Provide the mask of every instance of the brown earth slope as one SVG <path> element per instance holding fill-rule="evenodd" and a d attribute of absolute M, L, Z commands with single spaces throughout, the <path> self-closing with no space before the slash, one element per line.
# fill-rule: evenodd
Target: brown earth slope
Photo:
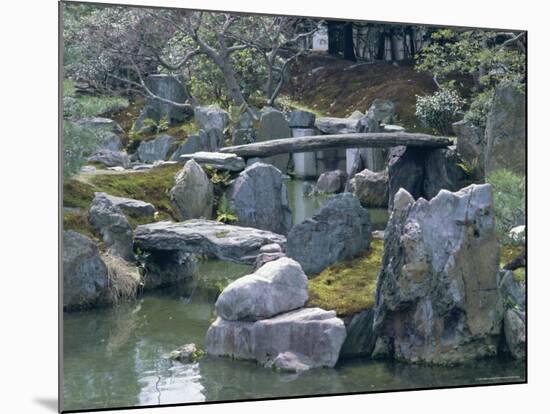
<path fill-rule="evenodd" d="M 399 66 L 381 62 L 369 63 L 353 62 L 334 57 L 324 53 L 313 53 L 300 58 L 292 65 L 290 78 L 283 90 L 283 94 L 288 96 L 291 100 L 324 115 L 341 117 L 348 116 L 355 110 L 365 112 L 376 98 L 389 99 L 395 103 L 399 123 L 410 129 L 418 128 L 418 122 L 414 114 L 415 110 L 416 95 L 424 95 L 433 93 L 436 89 L 434 82 L 428 74 L 416 72 L 412 65 L 399 64 Z"/>

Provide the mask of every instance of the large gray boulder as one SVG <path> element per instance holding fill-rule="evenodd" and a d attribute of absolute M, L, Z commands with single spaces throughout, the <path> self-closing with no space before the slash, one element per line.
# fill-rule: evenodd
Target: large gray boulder
<path fill-rule="evenodd" d="M 354 256 L 368 249 L 371 236 L 369 215 L 367 210 L 362 207 L 356 197 L 349 193 L 334 195 L 310 218 L 292 227 L 288 235 L 286 254 L 300 263 L 304 271 L 309 275 L 316 274 L 337 261 Z"/>
<path fill-rule="evenodd" d="M 359 200 L 362 206 L 367 207 L 388 207 L 388 175 L 387 171 L 374 172 L 367 169 L 365 169 L 353 177 L 350 181 L 350 190 Z"/>
<path fill-rule="evenodd" d="M 485 174 L 484 167 L 485 136 L 484 129 L 474 124 L 470 121 L 463 120 L 453 123 L 452 126 L 453 130 L 457 137 L 457 143 L 456 145 L 458 153 L 461 158 L 470 168 L 473 179 L 478 180 L 482 180 Z"/>
<path fill-rule="evenodd" d="M 241 172 L 231 185 L 227 193 L 230 205 L 237 217 L 240 225 L 266 230 L 281 234 L 287 234 L 292 224 L 292 218 L 291 211 L 289 206 L 287 188 L 280 171 L 271 165 L 260 163 L 255 163 Z"/>
<path fill-rule="evenodd" d="M 112 196 L 113 195 L 104 194 L 115 206 L 119 207 L 122 211 L 132 215 L 139 216 L 152 217 L 156 213 L 156 209 L 153 204 L 140 200 L 133 199 L 129 198 Z"/>
<path fill-rule="evenodd" d="M 175 137 L 168 135 L 162 135 L 152 140 L 146 141 L 141 142 L 137 150 L 140 161 L 151 163 L 160 160 L 165 160 L 171 147 L 175 143 L 176 139 Z"/>
<path fill-rule="evenodd" d="M 229 122 L 229 117 L 226 111 L 214 106 L 204 106 L 195 108 L 195 117 L 201 129 L 207 130 L 215 128 L 223 132 L 227 126 Z"/>
<path fill-rule="evenodd" d="M 255 360 L 263 364 L 271 362 L 281 354 L 289 352 L 307 357 L 309 367 L 333 367 L 338 360 L 340 350 L 346 336 L 346 330 L 343 322 L 336 315 L 334 311 L 326 311 L 319 308 L 304 308 L 279 315 L 269 319 L 265 319 L 254 322 L 228 321 L 218 317 L 208 330 L 205 343 L 208 354 L 218 356 L 228 356 L 238 359 Z"/>
<path fill-rule="evenodd" d="M 100 149 L 95 152 L 92 156 L 88 157 L 87 162 L 93 162 L 102 164 L 108 167 L 112 167 L 119 166 L 125 168 L 129 167 L 130 163 L 129 157 L 127 153 L 123 151 L 114 151 L 107 149 Z"/>
<path fill-rule="evenodd" d="M 338 193 L 343 191 L 345 187 L 347 176 L 345 172 L 340 170 L 334 170 L 325 172 L 320 175 L 317 181 L 316 186 L 317 191 L 321 193 L 331 194 Z"/>
<path fill-rule="evenodd" d="M 493 203 L 491 185 L 472 185 L 455 193 L 443 190 L 431 200 L 420 199 L 415 202 L 412 196 L 402 189 L 396 194 L 392 213 L 386 230 L 383 262 L 377 285 L 374 326 L 379 335 L 378 344 L 385 344 L 386 351 L 396 359 L 412 362 L 424 362 L 438 364 L 451 364 L 474 360 L 481 357 L 496 355 L 502 325 L 503 307 L 497 284 L 498 262 L 498 245 L 494 227 Z"/>
<path fill-rule="evenodd" d="M 370 308 L 363 311 L 353 316 L 350 322 L 347 326 L 347 336 L 341 350 L 341 358 L 350 358 L 370 356 L 374 348 L 377 337 L 373 329 L 374 313 L 374 309 Z"/>
<path fill-rule="evenodd" d="M 82 118 L 77 121 L 77 124 L 82 127 L 90 130 L 95 133 L 102 134 L 100 133 L 110 132 L 118 135 L 124 132 L 121 126 L 115 121 L 111 119 L 102 117 L 89 117 L 85 118 Z"/>
<path fill-rule="evenodd" d="M 201 152 L 203 151 L 194 153 L 181 155 L 177 161 L 184 163 L 191 159 L 201 165 L 208 165 L 216 169 L 236 172 L 244 170 L 246 165 L 244 159 L 232 153 L 208 152 Z"/>
<path fill-rule="evenodd" d="M 143 251 L 178 251 L 183 253 L 202 254 L 215 257 L 221 260 L 226 260 L 239 263 L 253 264 L 262 246 L 277 243 L 284 249 L 286 245 L 286 238 L 282 235 L 262 230 L 246 227 L 224 224 L 216 221 L 193 219 L 181 223 L 159 222 L 138 226 L 135 231 L 134 244 Z"/>
<path fill-rule="evenodd" d="M 465 171 L 459 166 L 462 162 L 454 147 L 431 150 L 426 153 L 424 164 L 425 166 L 424 172 L 423 193 L 423 197 L 430 199 L 436 196 L 442 188 L 452 192 L 457 191 L 471 183 Z"/>
<path fill-rule="evenodd" d="M 404 189 L 416 199 L 423 196 L 424 173 L 424 150 L 411 147 L 400 146 L 391 148 L 390 151 L 388 166 L 388 179 L 389 207 L 392 208 L 394 196 L 400 188 Z"/>
<path fill-rule="evenodd" d="M 292 135 L 288 122 L 282 112 L 274 109 L 268 109 L 261 112 L 260 124 L 257 136 L 257 142 L 267 141 L 277 139 L 290 138 Z M 289 154 L 280 154 L 263 159 L 263 162 L 270 164 L 278 168 L 281 172 L 286 173 L 290 157 Z"/>
<path fill-rule="evenodd" d="M 524 92 L 519 90 L 518 85 L 512 83 L 508 85 L 501 85 L 496 88 L 487 121 L 485 132 L 485 171 L 487 175 L 498 169 L 507 169 L 520 174 L 526 174 L 526 97 Z"/>
<path fill-rule="evenodd" d="M 196 265 L 194 260 L 192 254 L 176 250 L 149 250 L 147 255 L 142 256 L 140 259 L 145 270 L 145 274 L 143 282 L 143 290 L 147 291 L 170 286 L 186 286 L 192 281 L 196 270 Z"/>
<path fill-rule="evenodd" d="M 98 248 L 94 242 L 86 236 L 76 232 L 68 230 L 63 232 L 63 308 L 66 310 L 90 306 L 104 301 L 108 295 L 108 271 L 106 266 L 99 254 Z"/>
<path fill-rule="evenodd" d="M 218 150 L 223 144 L 223 136 L 222 131 L 216 128 L 205 130 L 200 130 L 197 134 L 189 136 L 185 141 L 185 142 L 178 146 L 169 159 L 175 161 L 180 161 L 182 155 L 192 154 L 199 152 L 213 152 Z"/>
<path fill-rule="evenodd" d="M 94 228 L 100 234 L 108 252 L 129 261 L 134 260 L 133 247 L 133 232 L 128 220 L 119 207 L 113 203 L 105 193 L 100 192 L 96 192 L 88 213 L 89 222 Z"/>
<path fill-rule="evenodd" d="M 290 112 L 289 119 L 289 126 L 292 128 L 313 128 L 315 124 L 316 115 L 311 112 L 300 110 L 294 110 Z"/>
<path fill-rule="evenodd" d="M 342 134 L 353 133 L 358 132 L 359 119 L 347 118 L 325 117 L 320 117 L 315 120 L 315 127 L 324 134 Z"/>
<path fill-rule="evenodd" d="M 170 191 L 170 199 L 180 220 L 185 220 L 195 218 L 211 218 L 213 210 L 214 192 L 212 183 L 200 165 L 192 159 L 185 163 L 184 167 L 175 175 L 175 184 Z"/>
<path fill-rule="evenodd" d="M 525 316 L 525 312 L 517 309 L 507 309 L 504 318 L 504 331 L 507 348 L 514 359 L 525 359 L 526 355 L 526 335 Z"/>
<path fill-rule="evenodd" d="M 215 306 L 217 314 L 225 320 L 233 320 L 254 321 L 269 318 L 279 314 L 303 307 L 308 298 L 307 285 L 307 278 L 298 263 L 291 259 L 284 257 L 265 264 L 252 274 L 239 278 L 227 286 L 222 292 L 218 298 Z"/>
<path fill-rule="evenodd" d="M 162 98 L 183 104 L 187 102 L 189 98 L 185 89 L 182 85 L 183 80 L 176 76 L 165 74 L 155 74 L 148 76 L 145 80 L 147 87 L 156 95 Z M 191 118 L 193 111 L 190 107 L 179 107 L 154 99 L 148 99 L 147 107 L 143 110 L 149 110 L 149 117 L 157 121 L 162 118 L 166 119 L 170 125 L 181 123 Z"/>

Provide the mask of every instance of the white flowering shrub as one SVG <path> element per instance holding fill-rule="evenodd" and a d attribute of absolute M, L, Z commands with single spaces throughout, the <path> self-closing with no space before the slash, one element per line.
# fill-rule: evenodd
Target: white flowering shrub
<path fill-rule="evenodd" d="M 464 100 L 460 97 L 456 91 L 449 89 L 441 89 L 432 95 L 424 96 L 417 96 L 416 109 L 416 115 L 422 124 L 433 129 L 437 132 L 443 134 L 449 134 L 452 130 L 452 122 L 458 120 L 459 115 L 464 104 Z"/>

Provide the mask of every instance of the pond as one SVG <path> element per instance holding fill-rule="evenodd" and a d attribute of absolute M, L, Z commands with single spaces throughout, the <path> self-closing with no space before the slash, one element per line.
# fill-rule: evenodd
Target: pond
<path fill-rule="evenodd" d="M 211 261 L 199 264 L 198 283 L 191 288 L 174 288 L 146 295 L 135 301 L 112 307 L 64 314 L 64 345 L 63 390 L 65 410 L 230 400 L 356 392 L 510 382 L 524 381 L 525 364 L 495 359 L 482 360 L 471 365 L 449 368 L 409 365 L 392 362 L 358 359 L 340 362 L 334 369 L 315 369 L 300 375 L 278 373 L 249 362 L 207 356 L 192 364 L 182 364 L 165 358 L 166 354 L 183 344 L 192 343 L 203 348 L 206 331 L 214 318 L 215 286 L 249 273 L 252 269 L 248 266 Z"/>
<path fill-rule="evenodd" d="M 293 224 L 299 223 L 305 219 L 310 217 L 332 196 L 324 194 L 316 194 L 309 196 L 304 196 L 304 186 L 310 185 L 314 185 L 316 181 L 308 181 L 293 179 L 286 181 L 289 197 L 289 202 L 293 217 Z M 384 230 L 389 217 L 388 209 L 380 208 L 368 208 L 372 227 L 372 230 Z"/>

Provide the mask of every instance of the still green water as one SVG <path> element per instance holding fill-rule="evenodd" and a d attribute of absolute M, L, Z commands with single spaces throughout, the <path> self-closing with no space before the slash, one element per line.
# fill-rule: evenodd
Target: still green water
<path fill-rule="evenodd" d="M 471 365 L 450 368 L 419 366 L 362 359 L 343 361 L 333 369 L 316 369 L 299 375 L 278 373 L 249 362 L 207 356 L 192 364 L 182 364 L 165 358 L 166 354 L 183 344 L 194 343 L 202 349 L 206 332 L 214 317 L 214 304 L 219 287 L 250 272 L 252 267 L 210 260 L 199 265 L 197 283 L 192 287 L 173 288 L 146 295 L 135 301 L 112 307 L 64 314 L 63 396 L 65 410 L 70 410 L 212 401 L 223 401 L 286 396 L 316 395 L 398 389 L 407 389 L 523 381 L 525 370 L 523 363 L 492 359 L 477 362 Z M 323 196 L 302 198 L 302 182 L 296 181 L 289 184 L 289 196 L 295 223 L 309 217 L 327 198 Z M 383 229 L 387 218 L 386 210 L 370 210 L 374 229 Z"/>
<path fill-rule="evenodd" d="M 300 375 L 278 373 L 249 362 L 207 356 L 192 364 L 182 364 L 165 358 L 166 354 L 183 344 L 194 343 L 203 348 L 206 331 L 214 317 L 215 292 L 201 285 L 182 291 L 172 289 L 145 296 L 136 301 L 109 308 L 64 314 L 64 378 L 63 389 L 65 410 L 211 401 L 356 392 L 504 382 L 517 382 L 524 379 L 525 366 L 521 363 L 492 359 L 465 366 L 449 368 L 420 366 L 360 359 L 344 361 L 333 369 L 315 369 Z M 249 267 L 211 261 L 199 267 L 199 277 L 211 277 L 222 270 L 224 277 L 236 278 L 250 272 Z"/>

